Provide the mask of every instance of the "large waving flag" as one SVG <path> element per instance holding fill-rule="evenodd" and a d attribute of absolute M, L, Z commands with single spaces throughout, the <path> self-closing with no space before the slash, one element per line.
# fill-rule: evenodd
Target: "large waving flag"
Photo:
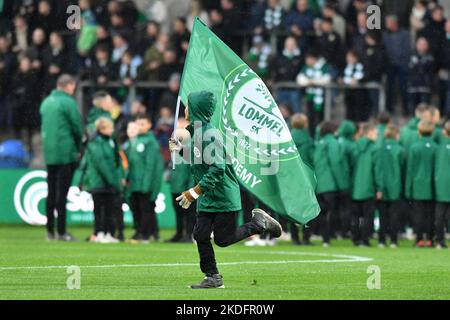
<path fill-rule="evenodd" d="M 315 178 L 311 169 L 303 163 L 293 141 L 288 127 L 277 105 L 263 81 L 222 41 L 199 19 L 195 18 L 180 87 L 180 99 L 187 106 L 187 96 L 192 92 L 205 90 L 213 92 L 217 98 L 217 106 L 211 122 L 219 129 L 226 145 L 227 153 L 232 162 L 235 172 L 241 183 L 245 188 L 274 211 L 299 223 L 305 224 L 316 217 L 321 212 L 315 196 Z"/>

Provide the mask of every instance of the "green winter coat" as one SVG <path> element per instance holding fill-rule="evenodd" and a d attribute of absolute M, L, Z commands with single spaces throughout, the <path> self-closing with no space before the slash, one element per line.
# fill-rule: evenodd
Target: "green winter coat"
<path fill-rule="evenodd" d="M 434 195 L 433 188 L 434 190 L 433 181 L 434 175 L 435 155 L 437 146 L 431 137 L 420 137 L 418 141 L 412 145 L 408 153 L 407 168 L 405 187 L 405 195 L 407 199 L 418 200 L 433 200 Z"/>
<path fill-rule="evenodd" d="M 351 121 L 344 120 L 339 127 L 338 132 L 338 141 L 341 146 L 341 148 L 343 159 L 341 168 L 342 176 L 346 179 L 343 185 L 348 185 L 350 190 L 352 183 L 353 150 L 355 143 L 354 136 L 356 132 L 356 125 Z"/>
<path fill-rule="evenodd" d="M 403 188 L 404 174 L 406 170 L 406 161 L 407 155 L 405 149 L 400 145 L 398 141 L 391 139 L 385 139 L 381 144 L 377 151 L 376 162 L 376 170 L 378 185 L 378 191 L 383 193 L 382 201 L 394 201 L 401 200 L 403 196 Z"/>
<path fill-rule="evenodd" d="M 384 124 L 380 124 L 376 126 L 377 134 L 377 141 L 376 143 L 377 147 L 381 147 L 382 146 L 385 139 L 384 135 L 386 127 L 386 125 Z"/>
<path fill-rule="evenodd" d="M 152 132 L 148 132 L 148 133 L 140 135 L 129 142 L 126 146 L 125 152 L 127 156 L 129 165 L 128 175 L 129 185 L 129 192 L 150 193 L 150 201 L 155 201 L 161 189 L 164 166 L 159 144 Z"/>
<path fill-rule="evenodd" d="M 330 192 L 334 192 L 343 190 L 347 190 L 351 187 L 348 182 L 348 177 L 345 177 L 342 170 L 341 171 L 344 160 L 342 149 L 336 138 L 332 134 L 328 134 L 317 143 L 314 153 L 314 165 L 317 182 L 316 193 L 318 194 Z"/>
<path fill-rule="evenodd" d="M 314 140 L 310 136 L 307 129 L 302 130 L 298 129 L 291 129 L 291 133 L 293 140 L 304 163 L 308 165 L 312 168 L 313 166 Z"/>
<path fill-rule="evenodd" d="M 435 200 L 439 202 L 450 202 L 450 137 L 442 136 L 441 139 L 441 144 L 437 147 L 436 151 L 435 160 L 434 183 L 435 189 Z"/>
<path fill-rule="evenodd" d="M 443 134 L 443 130 L 442 126 L 438 125 L 436 125 L 434 130 L 433 133 L 433 137 L 434 141 L 438 144 L 441 144 L 442 141 L 446 139 L 445 138 Z"/>
<path fill-rule="evenodd" d="M 177 164 L 174 170 L 171 171 L 170 185 L 172 194 L 176 194 L 178 195 L 187 190 L 194 187 L 194 181 L 191 172 L 189 163 L 183 163 L 177 160 Z M 179 154 L 175 155 L 180 158 L 182 157 Z"/>
<path fill-rule="evenodd" d="M 205 163 L 210 159 L 203 158 L 203 152 L 212 143 L 218 144 L 217 141 L 213 142 L 211 138 L 211 131 L 209 131 L 209 139 L 207 134 L 208 130 L 217 130 L 210 122 L 215 109 L 216 99 L 212 93 L 204 91 L 189 94 L 188 99 L 189 115 L 191 123 L 187 128 L 191 135 L 191 171 L 193 175 L 195 185 L 199 184 L 202 191 L 201 195 L 197 200 L 197 212 L 227 212 L 238 211 L 242 209 L 238 180 L 231 164 L 226 164 L 225 149 L 221 144 L 222 151 L 219 155 L 212 152 L 215 159 L 209 164 Z M 213 150 L 217 150 L 216 146 Z"/>
<path fill-rule="evenodd" d="M 41 134 L 45 161 L 47 165 L 59 165 L 73 163 L 77 161 L 77 157 L 81 147 L 83 130 L 82 121 L 75 100 L 65 92 L 58 90 L 53 90 L 49 96 L 45 98 L 40 107 L 41 121 Z"/>
<path fill-rule="evenodd" d="M 111 114 L 108 112 L 100 108 L 93 106 L 95 107 L 92 107 L 88 114 L 87 119 L 87 125 L 86 123 L 88 133 L 91 134 L 95 133 L 96 129 L 95 128 L 95 122 L 100 118 L 104 117 L 112 120 Z"/>
<path fill-rule="evenodd" d="M 83 184 L 88 192 L 114 191 L 117 192 L 121 190 L 121 178 L 119 174 L 120 160 L 114 140 L 111 138 L 99 134 L 89 142 L 86 153 L 84 157 L 83 180 Z"/>
<path fill-rule="evenodd" d="M 404 147 L 407 152 L 409 152 L 409 148 L 419 139 L 418 126 L 420 119 L 416 118 L 412 118 L 406 126 L 401 129 L 400 134 L 400 144 Z"/>
<path fill-rule="evenodd" d="M 377 148 L 375 143 L 366 137 L 362 137 L 356 142 L 352 152 L 354 166 L 353 171 L 353 182 L 352 199 L 357 201 L 375 199 L 376 192 L 379 188 L 376 179 L 376 172 L 375 164 Z"/>

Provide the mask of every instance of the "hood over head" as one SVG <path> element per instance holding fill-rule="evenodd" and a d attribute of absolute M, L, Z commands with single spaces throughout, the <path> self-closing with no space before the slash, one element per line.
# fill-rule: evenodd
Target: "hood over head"
<path fill-rule="evenodd" d="M 197 92 L 194 92 L 188 95 L 188 110 L 191 122 L 197 121 L 206 122 L 210 122 L 211 118 L 214 113 L 216 104 L 216 99 L 213 93 L 208 91 L 201 91 Z"/>

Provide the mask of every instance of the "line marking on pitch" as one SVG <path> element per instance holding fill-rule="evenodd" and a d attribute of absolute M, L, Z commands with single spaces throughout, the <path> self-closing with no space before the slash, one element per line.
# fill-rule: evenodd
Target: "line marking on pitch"
<path fill-rule="evenodd" d="M 364 262 L 372 261 L 372 258 L 357 256 L 337 254 L 316 253 L 281 251 L 247 251 L 242 253 L 252 253 L 279 255 L 295 255 L 310 256 L 329 257 L 334 259 L 303 260 L 280 260 L 250 261 L 239 261 L 218 263 L 219 266 L 253 265 L 264 264 L 264 265 L 273 264 L 298 264 L 307 263 L 311 264 L 318 263 L 341 263 Z M 175 267 L 198 266 L 198 263 L 149 263 L 147 264 L 125 264 L 103 265 L 90 265 L 78 266 L 81 268 L 135 268 L 158 267 Z M 52 266 L 0 266 L 0 271 L 5 270 L 23 270 L 46 269 L 64 269 L 74 265 L 73 263 L 72 265 Z"/>

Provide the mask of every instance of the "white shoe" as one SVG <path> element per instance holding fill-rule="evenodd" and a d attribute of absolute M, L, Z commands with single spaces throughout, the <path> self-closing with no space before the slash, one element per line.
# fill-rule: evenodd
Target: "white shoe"
<path fill-rule="evenodd" d="M 106 241 L 105 243 L 119 243 L 119 240 L 115 238 L 109 233 L 107 233 L 105 237 Z"/>
<path fill-rule="evenodd" d="M 330 244 L 329 246 L 329 243 L 323 243 L 322 247 L 323 246 L 325 248 L 329 248 Z"/>
<path fill-rule="evenodd" d="M 104 232 L 98 232 L 96 236 L 95 242 L 98 243 L 104 243 L 105 240 L 105 236 Z"/>
<path fill-rule="evenodd" d="M 380 243 L 378 246 L 380 248 L 385 248 L 385 244 Z"/>
<path fill-rule="evenodd" d="M 276 239 L 268 239 L 266 240 L 265 241 L 266 245 L 269 246 L 275 246 L 276 244 Z"/>
<path fill-rule="evenodd" d="M 287 232 L 283 232 L 281 237 L 279 239 L 283 241 L 289 241 L 293 240 L 291 238 L 291 233 Z"/>
<path fill-rule="evenodd" d="M 244 243 L 245 246 L 253 247 L 256 246 L 265 246 L 266 244 L 267 243 L 258 236 L 253 236 L 252 238 Z"/>
<path fill-rule="evenodd" d="M 392 244 L 391 243 L 390 248 L 395 249 L 399 247 L 395 244 Z"/>

